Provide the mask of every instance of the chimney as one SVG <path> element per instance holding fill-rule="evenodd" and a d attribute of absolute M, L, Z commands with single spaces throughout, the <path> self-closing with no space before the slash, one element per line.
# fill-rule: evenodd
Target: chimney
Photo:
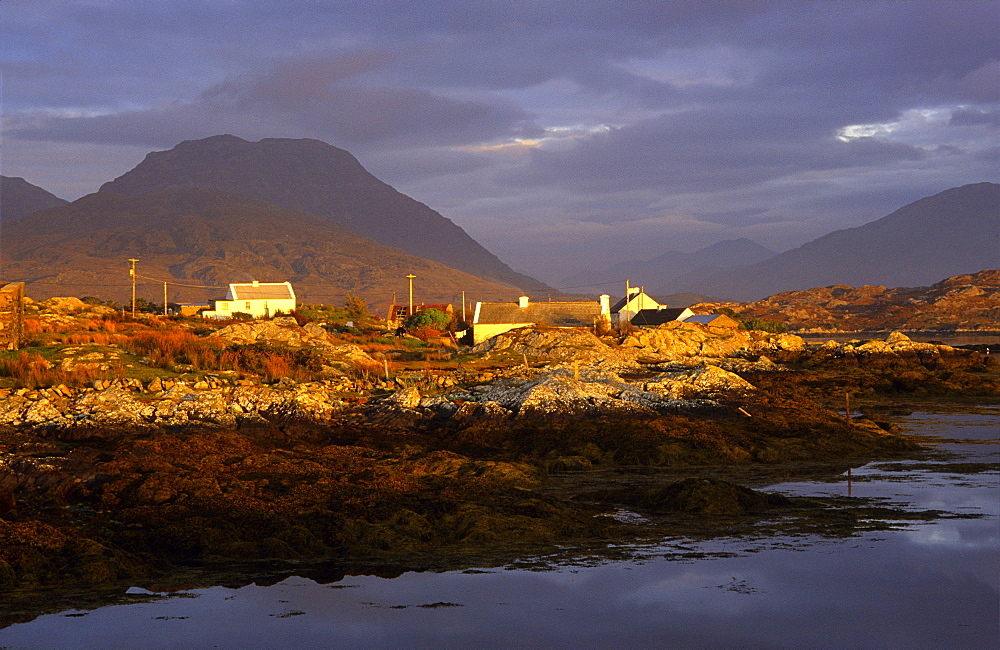
<path fill-rule="evenodd" d="M 529 300 L 529 296 L 521 296 L 518 301 L 519 305 L 520 308 L 524 308 L 528 307 Z"/>
<path fill-rule="evenodd" d="M 610 297 L 608 294 L 604 294 L 599 297 L 601 309 L 601 314 L 606 317 L 610 317 Z"/>
<path fill-rule="evenodd" d="M 259 285 L 259 281 L 255 280 L 252 281 L 252 286 L 254 287 L 258 287 Z"/>

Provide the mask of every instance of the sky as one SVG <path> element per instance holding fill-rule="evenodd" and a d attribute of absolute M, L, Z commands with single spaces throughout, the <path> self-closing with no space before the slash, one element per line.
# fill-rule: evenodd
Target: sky
<path fill-rule="evenodd" d="M 914 200 L 963 184 L 1000 179 L 1000 2 L 840 2 L 444 1 L 266 1 L 0 0 L 0 173 L 23 178 L 71 201 L 135 167 L 148 152 L 169 149 L 181 141 L 228 133 L 253 141 L 267 137 L 316 138 L 352 152 L 372 174 L 451 219 L 511 266 L 557 286 L 574 272 L 745 237 L 780 252 L 835 230 L 873 221 Z"/>

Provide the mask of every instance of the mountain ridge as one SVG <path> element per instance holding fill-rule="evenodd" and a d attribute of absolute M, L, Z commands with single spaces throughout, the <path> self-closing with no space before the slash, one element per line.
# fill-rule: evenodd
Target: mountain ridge
<path fill-rule="evenodd" d="M 358 293 L 372 304 L 389 304 L 393 290 L 401 297 L 407 296 L 407 273 L 417 275 L 415 295 L 420 302 L 452 302 L 465 290 L 471 297 L 500 295 L 513 300 L 519 290 L 494 283 L 359 236 L 337 222 L 308 213 L 293 211 L 239 194 L 204 188 L 175 187 L 149 195 L 131 196 L 105 192 L 93 193 L 64 206 L 36 212 L 30 220 L 18 219 L 6 224 L 2 261 L 6 280 L 25 280 L 27 293 L 37 299 L 58 295 L 91 295 L 123 301 L 130 293 L 127 258 L 138 257 L 143 297 L 162 302 L 162 281 L 170 283 L 170 300 L 192 302 L 221 297 L 228 283 L 256 279 L 263 281 L 292 281 L 301 300 L 338 304 L 347 291 Z"/>
<path fill-rule="evenodd" d="M 547 286 L 537 280 L 516 272 L 468 235 L 463 229 L 424 204 L 401 193 L 368 172 L 354 156 L 347 151 L 314 139 L 266 138 L 253 143 L 227 134 L 195 140 L 187 140 L 166 151 L 151 152 L 132 170 L 102 185 L 99 191 L 137 196 L 175 187 L 207 187 L 246 195 L 288 209 L 314 214 L 340 223 L 359 235 L 492 281 L 529 290 L 547 290 Z"/>
<path fill-rule="evenodd" d="M 21 177 L 10 177 L 0 175 L 0 221 L 21 218 L 40 210 L 67 204 L 68 202 L 58 197 L 44 189 L 27 181 Z"/>
<path fill-rule="evenodd" d="M 836 284 L 902 286 L 928 285 L 940 278 L 1000 267 L 1000 184 L 982 182 L 952 188 L 910 203 L 879 219 L 853 228 L 838 230 L 757 263 L 723 270 L 687 274 L 675 280 L 668 289 L 675 292 L 688 291 L 739 300 L 753 300 L 784 291 Z"/>
<path fill-rule="evenodd" d="M 589 270 L 577 273 L 563 280 L 562 285 L 587 288 L 606 287 L 606 278 L 627 279 L 634 285 L 644 286 L 648 293 L 676 293 L 672 281 L 693 269 L 726 268 L 753 263 L 772 256 L 777 253 L 745 237 L 731 240 L 723 240 L 693 252 L 668 251 L 648 260 L 632 260 L 621 262 L 603 270 Z"/>

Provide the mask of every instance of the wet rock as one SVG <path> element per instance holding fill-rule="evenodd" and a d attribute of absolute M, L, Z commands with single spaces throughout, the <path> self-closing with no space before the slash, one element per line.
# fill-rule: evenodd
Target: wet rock
<path fill-rule="evenodd" d="M 637 355 L 631 350 L 613 348 L 590 332 L 581 329 L 565 328 L 526 327 L 513 330 L 491 338 L 473 348 L 473 352 L 484 354 L 488 357 L 504 353 L 527 359 L 529 363 L 541 360 L 549 360 L 563 362 L 575 362 L 591 365 L 596 363 L 633 366 Z"/>
<path fill-rule="evenodd" d="M 787 497 L 755 491 L 726 481 L 703 478 L 689 478 L 664 486 L 641 489 L 625 489 L 588 493 L 585 498 L 604 501 L 632 507 L 651 513 L 675 513 L 733 515 L 749 514 L 789 505 L 790 501 Z"/>

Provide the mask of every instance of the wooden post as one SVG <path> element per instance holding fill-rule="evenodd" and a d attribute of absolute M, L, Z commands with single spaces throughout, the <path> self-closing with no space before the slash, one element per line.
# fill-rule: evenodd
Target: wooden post
<path fill-rule="evenodd" d="M 846 417 L 849 423 L 851 420 L 851 414 L 850 403 L 849 392 L 845 392 L 845 409 Z"/>
<path fill-rule="evenodd" d="M 131 264 L 130 268 L 131 286 L 131 312 L 132 318 L 135 318 L 136 312 L 136 263 L 140 260 L 135 258 L 129 258 L 128 260 Z"/>

